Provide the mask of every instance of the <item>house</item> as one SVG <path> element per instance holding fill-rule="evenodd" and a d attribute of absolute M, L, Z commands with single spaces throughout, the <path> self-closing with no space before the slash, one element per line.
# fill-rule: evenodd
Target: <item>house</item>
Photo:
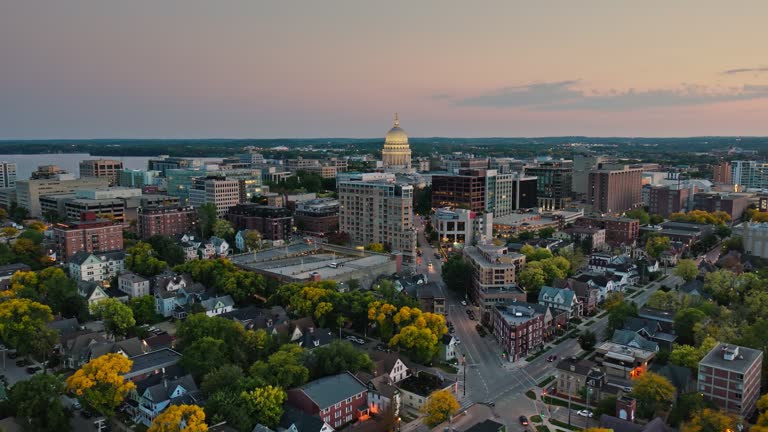
<path fill-rule="evenodd" d="M 326 423 L 337 429 L 342 426 L 352 422 L 357 419 L 366 419 L 369 414 L 367 403 L 367 386 L 349 372 L 345 372 L 312 381 L 300 387 L 287 390 L 288 397 L 286 403 L 311 415 L 317 415 Z"/>
<path fill-rule="evenodd" d="M 67 336 L 75 333 L 80 330 L 80 324 L 77 318 L 63 319 L 59 318 L 47 324 L 47 328 L 54 330 L 61 336 Z"/>
<path fill-rule="evenodd" d="M 149 426 L 156 417 L 172 404 L 196 404 L 201 398 L 197 387 L 191 375 L 186 375 L 176 378 L 170 378 L 165 374 L 157 374 L 136 383 L 136 387 L 128 394 L 128 400 L 134 422 Z"/>
<path fill-rule="evenodd" d="M 446 299 L 444 294 L 442 294 L 442 290 L 438 287 L 436 283 L 428 283 L 426 284 L 422 284 L 416 285 L 416 296 L 423 312 L 428 312 L 445 315 L 447 313 L 446 308 Z"/>
<path fill-rule="evenodd" d="M 441 341 L 439 353 L 439 357 L 441 361 L 449 362 L 456 359 L 456 340 L 451 334 L 446 334 L 441 337 Z"/>
<path fill-rule="evenodd" d="M 616 288 L 612 279 L 602 275 L 591 273 L 583 273 L 572 278 L 577 281 L 587 283 L 589 286 L 598 290 L 598 301 L 600 302 L 604 301 L 609 293 L 613 292 Z"/>
<path fill-rule="evenodd" d="M 125 253 L 121 251 L 94 253 L 84 251 L 80 251 L 71 256 L 67 264 L 69 271 L 70 277 L 78 281 L 90 281 L 99 282 L 110 279 L 124 270 Z"/>
<path fill-rule="evenodd" d="M 658 352 L 658 344 L 646 340 L 641 336 L 631 331 L 616 330 L 613 340 L 604 342 L 596 348 L 595 360 L 602 368 L 608 376 L 622 378 L 626 380 L 640 376 L 646 371 Z"/>
<path fill-rule="evenodd" d="M 334 429 L 320 418 L 316 416 L 310 415 L 300 410 L 287 406 L 284 409 L 279 425 L 276 432 L 334 432 Z M 268 432 L 268 429 L 257 430 L 259 424 L 252 432 Z"/>
<path fill-rule="evenodd" d="M 154 351 L 166 348 L 175 348 L 175 337 L 165 332 L 159 334 L 155 334 L 144 339 L 142 342 L 145 352 Z"/>
<path fill-rule="evenodd" d="M 552 281 L 552 286 L 558 288 L 564 288 L 572 290 L 582 305 L 583 315 L 591 316 L 597 311 L 599 300 L 599 290 L 589 285 L 588 283 L 579 281 L 574 279 L 561 279 L 557 278 Z"/>
<path fill-rule="evenodd" d="M 611 340 L 613 342 L 620 345 L 642 349 L 648 351 L 658 352 L 659 348 L 658 343 L 649 340 L 637 332 L 630 330 L 625 330 L 615 330 Z"/>
<path fill-rule="evenodd" d="M 212 236 L 209 240 L 210 244 L 213 246 L 215 255 L 220 257 L 224 257 L 229 255 L 231 251 L 230 250 L 230 246 L 228 242 L 224 239 L 216 236 Z"/>
<path fill-rule="evenodd" d="M 161 373 L 169 368 L 178 364 L 182 356 L 181 354 L 169 348 L 166 348 L 128 357 L 133 363 L 130 371 L 122 376 L 126 379 L 134 382 L 138 382 L 151 376 Z"/>
<path fill-rule="evenodd" d="M 195 301 L 200 302 L 205 291 L 204 285 L 192 281 L 191 276 L 186 274 L 179 275 L 172 272 L 165 272 L 153 278 L 154 284 L 154 292 L 156 309 L 156 313 L 165 317 L 169 317 L 173 316 L 176 319 L 182 319 L 186 317 L 187 313 L 187 308 L 191 306 Z"/>
<path fill-rule="evenodd" d="M 372 415 L 376 415 L 386 413 L 391 407 L 395 416 L 399 416 L 401 403 L 402 403 L 400 391 L 387 375 L 374 376 L 365 372 L 357 372 L 356 377 L 368 387 L 367 400 L 368 406 Z"/>
<path fill-rule="evenodd" d="M 593 369 L 597 368 L 597 364 L 593 361 L 584 359 L 580 360 L 573 358 L 567 358 L 558 362 L 556 366 L 555 384 L 557 394 L 561 397 L 569 395 L 580 398 L 582 389 L 587 385 L 588 376 Z"/>
<path fill-rule="evenodd" d="M 564 312 L 569 320 L 575 318 L 581 317 L 583 313 L 583 305 L 573 291 L 566 289 L 558 288 L 547 286 L 543 286 L 540 290 L 538 299 L 538 303 L 554 310 Z"/>
<path fill-rule="evenodd" d="M 397 383 L 409 377 L 410 375 L 410 370 L 403 360 L 399 357 L 398 353 L 392 352 L 373 351 L 369 355 L 374 364 L 374 376 L 387 375 L 392 383 Z"/>
<path fill-rule="evenodd" d="M 332 332 L 328 329 L 313 329 L 302 335 L 298 342 L 298 345 L 308 350 L 309 350 L 330 344 L 334 339 Z"/>
<path fill-rule="evenodd" d="M 104 333 L 98 332 L 79 332 L 63 339 L 61 352 L 62 360 L 62 364 L 66 367 L 72 369 L 77 369 L 93 359 L 109 353 L 118 353 L 130 357 L 143 354 L 145 350 L 138 338 L 132 338 L 116 342 L 108 339 Z"/>
<path fill-rule="evenodd" d="M 149 280 L 132 272 L 129 271 L 121 273 L 118 277 L 118 290 L 127 294 L 131 298 L 142 297 L 150 294 L 150 284 Z"/>
<path fill-rule="evenodd" d="M 203 242 L 199 243 L 196 246 L 198 258 L 205 260 L 206 259 L 210 259 L 216 257 L 216 249 L 212 243 L 208 242 Z"/>
<path fill-rule="evenodd" d="M 457 382 L 443 377 L 424 372 L 420 372 L 409 377 L 399 383 L 397 387 L 401 390 L 402 408 L 417 414 L 430 399 L 433 394 L 439 391 L 448 391 L 456 395 L 458 392 L 458 386 Z"/>
<path fill-rule="evenodd" d="M 314 331 L 316 327 L 314 321 L 309 317 L 305 317 L 294 320 L 291 320 L 274 326 L 272 330 L 273 335 L 281 334 L 287 336 L 290 342 L 297 342 L 307 333 Z"/>
<path fill-rule="evenodd" d="M 243 308 L 237 309 L 220 315 L 221 317 L 233 320 L 240 323 L 247 330 L 252 330 L 265 329 L 267 333 L 272 334 L 276 325 L 287 323 L 289 321 L 287 313 L 282 306 L 274 306 L 268 309 L 258 307 L 250 305 Z"/>
<path fill-rule="evenodd" d="M 678 336 L 664 331 L 665 326 L 663 326 L 661 322 L 651 319 L 636 317 L 632 317 L 625 320 L 624 326 L 624 330 L 632 331 L 652 342 L 656 343 L 661 347 L 662 347 L 670 351 Z"/>
<path fill-rule="evenodd" d="M 11 278 L 16 272 L 28 272 L 32 270 L 30 266 L 22 263 L 14 263 L 16 264 L 11 264 L 0 266 L 0 281 L 7 280 Z"/>
<path fill-rule="evenodd" d="M 241 230 L 236 233 L 235 238 L 235 246 L 239 251 L 244 252 L 250 251 L 246 244 L 246 239 L 247 235 L 250 230 L 244 229 L 246 230 Z M 258 233 L 258 231 L 254 230 L 253 231 Z M 260 232 L 258 237 L 261 237 Z"/>
<path fill-rule="evenodd" d="M 679 287 L 678 286 L 678 291 L 681 295 L 693 297 L 706 300 L 711 300 L 712 296 L 708 293 L 704 291 L 704 281 L 698 278 L 685 283 Z"/>
<path fill-rule="evenodd" d="M 94 282 L 87 282 L 81 281 L 78 285 L 78 291 L 81 296 L 85 298 L 87 303 L 89 307 L 99 302 L 111 298 L 107 290 L 101 286 Z"/>
<path fill-rule="evenodd" d="M 211 316 L 215 316 L 232 311 L 234 307 L 234 301 L 230 295 L 225 295 L 223 296 L 216 296 L 210 297 L 200 300 L 201 305 L 205 311 L 206 315 Z"/>
<path fill-rule="evenodd" d="M 599 417 L 599 427 L 617 432 L 668 432 L 671 430 L 659 416 L 644 425 L 642 425 L 630 420 L 604 414 Z M 634 420 L 634 412 L 628 413 L 625 411 L 617 413 L 620 415 L 631 416 L 632 420 Z"/>

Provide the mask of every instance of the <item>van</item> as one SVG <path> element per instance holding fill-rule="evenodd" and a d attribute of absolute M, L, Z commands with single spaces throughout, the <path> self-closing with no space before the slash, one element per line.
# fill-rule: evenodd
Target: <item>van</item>
<path fill-rule="evenodd" d="M 332 268 L 337 268 L 338 266 L 339 265 L 335 262 L 333 262 L 329 264 L 329 267 Z"/>

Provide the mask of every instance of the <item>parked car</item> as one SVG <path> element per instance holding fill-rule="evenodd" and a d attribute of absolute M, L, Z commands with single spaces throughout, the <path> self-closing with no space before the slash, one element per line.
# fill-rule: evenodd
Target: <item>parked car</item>
<path fill-rule="evenodd" d="M 375 348 L 379 351 L 386 352 L 387 350 L 387 346 L 383 344 L 377 344 Z"/>
<path fill-rule="evenodd" d="M 555 355 L 551 355 L 546 358 L 547 362 L 552 362 L 556 361 L 558 357 Z"/>
<path fill-rule="evenodd" d="M 460 302 L 462 306 L 467 306 L 467 301 L 465 300 L 461 300 L 461 302 Z"/>
<path fill-rule="evenodd" d="M 354 342 L 360 345 L 363 345 L 367 342 L 364 339 L 360 338 L 354 337 L 353 342 Z"/>
<path fill-rule="evenodd" d="M 9 351 L 7 354 L 7 355 L 9 359 L 13 359 L 17 358 L 18 354 L 18 352 L 14 351 Z"/>
<path fill-rule="evenodd" d="M 26 372 L 29 374 L 34 374 L 42 370 L 43 369 L 38 366 L 30 366 L 26 368 Z"/>
<path fill-rule="evenodd" d="M 591 418 L 593 417 L 593 413 L 591 411 L 584 409 L 586 410 L 581 410 L 577 411 L 577 415 Z"/>
<path fill-rule="evenodd" d="M 15 362 L 17 367 L 24 367 L 29 366 L 32 364 L 29 360 L 25 359 L 20 359 Z"/>
<path fill-rule="evenodd" d="M 455 332 L 455 328 L 453 327 L 449 327 L 448 330 L 450 334 L 456 333 Z"/>
<path fill-rule="evenodd" d="M 529 421 L 527 417 L 523 415 L 522 414 L 519 418 L 519 422 L 524 426 L 528 426 L 529 425 Z"/>

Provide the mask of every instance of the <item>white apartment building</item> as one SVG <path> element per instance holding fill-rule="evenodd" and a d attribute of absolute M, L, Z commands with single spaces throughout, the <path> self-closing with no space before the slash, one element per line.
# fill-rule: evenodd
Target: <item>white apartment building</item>
<path fill-rule="evenodd" d="M 121 251 L 107 252 L 96 254 L 84 251 L 79 251 L 68 260 L 69 272 L 71 278 L 80 281 L 85 281 L 100 282 L 111 278 L 117 275 L 124 270 L 125 253 Z"/>

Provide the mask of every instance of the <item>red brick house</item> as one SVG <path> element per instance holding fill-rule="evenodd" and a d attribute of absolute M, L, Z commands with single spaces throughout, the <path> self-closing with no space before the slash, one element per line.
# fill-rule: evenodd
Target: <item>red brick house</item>
<path fill-rule="evenodd" d="M 335 429 L 359 419 L 364 419 L 368 418 L 367 393 L 367 386 L 347 371 L 346 372 L 312 381 L 300 387 L 288 390 L 288 404 L 310 415 L 316 415 Z"/>

